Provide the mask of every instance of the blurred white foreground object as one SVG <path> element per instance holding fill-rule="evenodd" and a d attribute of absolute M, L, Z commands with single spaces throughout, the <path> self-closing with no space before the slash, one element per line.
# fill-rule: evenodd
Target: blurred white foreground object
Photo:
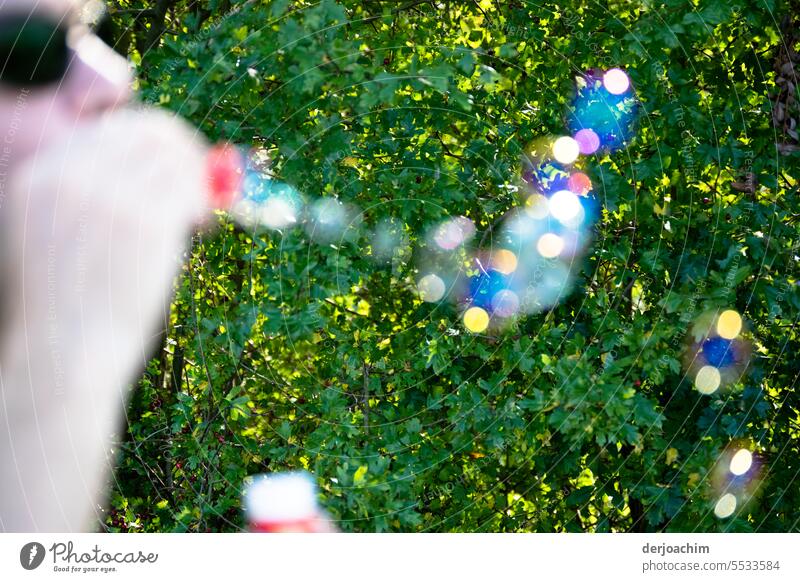
<path fill-rule="evenodd" d="M 193 229 L 207 214 L 206 154 L 209 146 L 193 129 L 165 113 L 149 111 L 121 111 L 78 127 L 63 143 L 39 152 L 14 169 L 0 214 L 0 452 L 0 531 L 81 531 L 94 526 L 101 518 L 97 512 L 104 499 L 105 485 L 114 462 L 113 439 L 118 438 L 129 389 L 143 369 L 167 317 L 173 284 Z"/>
<path fill-rule="evenodd" d="M 255 476 L 244 492 L 244 503 L 246 515 L 251 531 L 265 533 L 287 533 L 294 532 L 317 533 L 334 531 L 329 519 L 319 506 L 317 499 L 317 488 L 311 475 L 305 472 L 267 474 Z"/>

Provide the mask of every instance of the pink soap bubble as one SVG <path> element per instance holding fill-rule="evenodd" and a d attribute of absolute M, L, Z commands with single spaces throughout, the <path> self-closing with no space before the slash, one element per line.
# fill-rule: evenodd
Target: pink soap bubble
<path fill-rule="evenodd" d="M 599 149 L 600 143 L 600 137 L 591 129 L 582 129 L 576 132 L 574 139 L 578 142 L 580 153 L 584 155 L 589 155 L 594 153 Z"/>
<path fill-rule="evenodd" d="M 608 92 L 614 95 L 620 95 L 626 92 L 630 87 L 630 79 L 624 71 L 618 68 L 614 68 L 607 70 L 603 77 L 603 85 Z"/>

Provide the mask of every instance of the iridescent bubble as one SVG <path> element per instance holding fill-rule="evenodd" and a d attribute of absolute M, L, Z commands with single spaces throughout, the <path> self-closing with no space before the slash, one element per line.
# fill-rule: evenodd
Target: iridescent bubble
<path fill-rule="evenodd" d="M 463 316 L 463 322 L 466 329 L 473 333 L 481 333 L 487 329 L 490 321 L 489 315 L 487 311 L 479 307 L 471 307 L 466 310 Z"/>
<path fill-rule="evenodd" d="M 275 180 L 249 167 L 242 180 L 240 196 L 236 199 L 231 208 L 230 212 L 233 218 L 239 222 L 248 226 L 272 229 L 282 229 L 296 225 L 300 220 L 303 208 L 303 201 L 300 193 L 289 184 Z"/>
<path fill-rule="evenodd" d="M 424 301 L 433 303 L 438 302 L 443 298 L 446 292 L 446 286 L 444 281 L 437 275 L 432 273 L 424 276 L 417 282 L 417 289 L 421 299 Z"/>
<path fill-rule="evenodd" d="M 537 240 L 545 230 L 547 226 L 546 221 L 533 217 L 526 207 L 526 212 L 512 211 L 504 221 L 502 229 L 503 235 L 512 246 L 513 249 L 524 249 L 530 243 Z M 537 205 L 535 212 L 540 213 L 540 210 Z M 545 197 L 545 206 L 549 206 Z M 549 216 L 549 208 L 546 215 Z"/>
<path fill-rule="evenodd" d="M 523 169 L 522 176 L 526 184 L 541 194 L 547 195 L 558 190 L 566 189 L 569 175 L 563 164 L 554 158 L 553 153 L 554 142 L 543 140 L 530 146 L 523 158 Z"/>
<path fill-rule="evenodd" d="M 527 313 L 538 313 L 555 305 L 568 294 L 571 286 L 571 270 L 569 266 L 560 261 L 553 261 L 541 259 L 539 263 L 532 266 L 532 273 L 524 289 L 520 290 L 520 297 L 521 309 Z"/>
<path fill-rule="evenodd" d="M 576 229 L 564 229 L 558 236 L 561 238 L 563 245 L 562 249 L 558 256 L 559 259 L 568 263 L 572 263 L 574 258 L 582 252 L 590 239 L 589 233 L 582 229 L 578 228 Z"/>
<path fill-rule="evenodd" d="M 630 80 L 627 74 L 619 68 L 612 68 L 605 73 L 603 77 L 603 84 L 607 91 L 613 95 L 620 95 L 626 92 L 630 87 Z"/>
<path fill-rule="evenodd" d="M 734 509 L 741 509 L 756 495 L 761 485 L 760 464 L 756 455 L 752 452 L 753 444 L 739 441 L 728 446 L 710 472 L 710 483 L 716 495 L 722 497 L 728 494 L 733 495 L 736 501 Z M 728 506 L 719 517 L 732 513 L 728 511 L 733 504 L 729 498 L 727 502 Z"/>
<path fill-rule="evenodd" d="M 747 449 L 741 449 L 735 453 L 731 459 L 729 467 L 730 472 L 734 475 L 741 476 L 748 472 L 751 468 L 753 464 L 753 454 Z"/>
<path fill-rule="evenodd" d="M 744 324 L 739 314 L 733 310 L 726 310 L 719 314 L 710 311 L 697 318 L 690 331 L 690 341 L 685 360 L 689 376 L 693 378 L 696 389 L 703 394 L 710 394 L 739 380 L 747 367 L 750 351 L 749 343 L 742 335 Z"/>
<path fill-rule="evenodd" d="M 721 337 L 709 337 L 702 343 L 701 354 L 705 361 L 717 368 L 723 368 L 731 366 L 736 363 L 734 345 L 732 341 Z"/>
<path fill-rule="evenodd" d="M 562 262 L 558 262 L 545 272 L 541 282 L 537 287 L 537 291 L 544 304 L 550 306 L 555 305 L 559 299 L 566 295 L 570 285 L 571 273 L 570 267 Z"/>
<path fill-rule="evenodd" d="M 724 493 L 719 499 L 715 505 L 714 512 L 718 518 L 723 519 L 730 517 L 735 512 L 737 505 L 737 501 L 736 496 L 730 493 Z"/>
<path fill-rule="evenodd" d="M 413 249 L 413 258 L 416 270 L 421 274 L 435 273 L 445 284 L 446 291 L 443 298 L 455 300 L 462 298 L 467 294 L 468 278 L 468 272 L 471 268 L 472 258 L 471 250 L 467 247 L 463 228 L 467 228 L 467 235 L 470 230 L 467 224 L 461 221 L 448 221 L 437 225 L 428 231 L 427 236 L 421 238 Z M 441 243 L 446 246 L 451 248 L 442 248 Z M 464 242 L 455 244 L 459 240 Z"/>
<path fill-rule="evenodd" d="M 574 136 L 575 141 L 578 143 L 580 153 L 586 155 L 594 154 L 600 148 L 600 138 L 591 128 L 585 128 L 576 132 Z"/>
<path fill-rule="evenodd" d="M 632 134 L 638 103 L 629 90 L 619 94 L 613 94 L 604 85 L 603 78 L 592 70 L 577 79 L 577 89 L 568 120 L 570 130 L 574 135 L 583 130 L 591 130 L 599 140 L 599 147 L 613 152 L 627 144 Z M 609 78 L 615 90 L 621 88 L 618 73 L 612 73 Z M 591 134 L 582 134 L 585 150 L 589 151 L 594 147 L 590 140 Z"/>
<path fill-rule="evenodd" d="M 476 231 L 474 224 L 471 220 L 462 216 L 460 216 L 441 223 L 435 230 L 433 236 L 433 240 L 438 247 L 443 250 L 454 250 L 468 241 L 473 237 Z"/>
<path fill-rule="evenodd" d="M 580 153 L 580 147 L 577 141 L 571 137 L 567 136 L 563 136 L 556 139 L 553 144 L 552 149 L 553 156 L 555 160 L 563 164 L 572 164 L 578 157 Z"/>
<path fill-rule="evenodd" d="M 277 195 L 267 200 L 262 206 L 262 223 L 269 228 L 276 229 L 282 228 L 296 224 L 302 207 L 298 200 L 287 196 Z"/>

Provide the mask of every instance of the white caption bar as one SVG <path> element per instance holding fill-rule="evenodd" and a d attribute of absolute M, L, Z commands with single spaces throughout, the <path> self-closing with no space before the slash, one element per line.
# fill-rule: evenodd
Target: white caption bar
<path fill-rule="evenodd" d="M 511 534 L 283 534 L 77 534 L 0 534 L 0 580 L 100 579 L 113 581 L 160 579 L 237 581 L 242 580 L 318 580 L 330 582 L 376 579 L 383 581 L 450 580 L 487 582 L 497 580 L 575 580 L 588 575 L 591 579 L 638 580 L 800 580 L 800 534 Z"/>

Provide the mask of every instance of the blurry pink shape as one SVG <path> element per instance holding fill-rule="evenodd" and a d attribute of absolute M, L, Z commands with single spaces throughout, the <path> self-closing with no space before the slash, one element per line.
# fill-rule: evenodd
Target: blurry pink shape
<path fill-rule="evenodd" d="M 453 250 L 473 236 L 475 232 L 475 227 L 472 221 L 465 217 L 459 217 L 446 221 L 438 227 L 434 236 L 435 243 L 441 248 L 445 250 Z"/>
<path fill-rule="evenodd" d="M 591 129 L 580 129 L 574 136 L 574 139 L 578 142 L 581 155 L 582 154 L 587 155 L 595 153 L 598 149 L 600 145 L 600 140 L 598 135 Z"/>
<path fill-rule="evenodd" d="M 577 172 L 569 176 L 568 183 L 568 187 L 570 191 L 581 196 L 585 196 L 592 189 L 592 185 L 591 181 L 587 175 L 581 172 Z"/>
<path fill-rule="evenodd" d="M 618 95 L 625 93 L 630 88 L 630 80 L 625 72 L 618 68 L 613 68 L 606 72 L 603 77 L 603 85 L 610 94 Z"/>

